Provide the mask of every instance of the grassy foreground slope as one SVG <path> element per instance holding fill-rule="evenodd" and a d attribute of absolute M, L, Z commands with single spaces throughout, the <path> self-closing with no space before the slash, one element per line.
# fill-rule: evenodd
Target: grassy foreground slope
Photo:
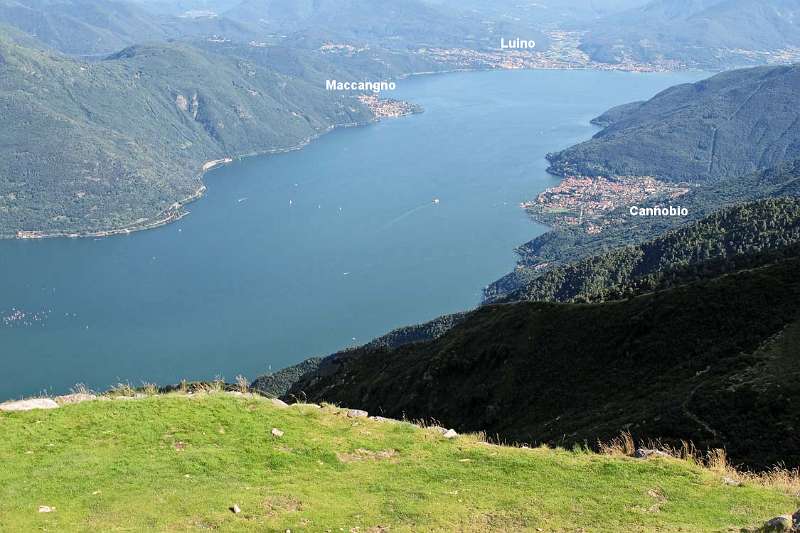
<path fill-rule="evenodd" d="M 735 488 L 723 483 L 720 475 L 682 461 L 667 459 L 641 460 L 544 449 L 520 449 L 486 445 L 473 435 L 447 440 L 437 431 L 408 424 L 347 417 L 345 410 L 300 405 L 282 408 L 261 397 L 237 397 L 221 393 L 88 402 L 52 410 L 0 415 L 3 438 L 0 445 L 0 530 L 7 531 L 180 531 L 202 529 L 225 531 L 452 531 L 575 531 L 582 527 L 592 531 L 715 531 L 761 523 L 763 519 L 796 508 L 796 499 L 774 489 L 747 483 Z M 271 435 L 272 427 L 285 432 L 281 438 Z M 39 513 L 40 505 L 55 508 L 50 513 Z M 237 514 L 228 509 L 236 504 L 242 511 Z"/>

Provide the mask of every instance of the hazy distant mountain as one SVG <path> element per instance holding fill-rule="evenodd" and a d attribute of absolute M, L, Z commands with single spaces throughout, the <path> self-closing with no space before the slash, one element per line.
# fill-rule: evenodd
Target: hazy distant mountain
<path fill-rule="evenodd" d="M 607 126 L 592 139 L 549 157 L 554 171 L 561 174 L 608 175 L 648 175 L 676 181 L 687 180 L 692 181 L 735 177 L 776 166 L 782 162 L 800 157 L 800 66 L 780 66 L 730 71 L 697 83 L 680 85 L 664 91 L 647 102 L 630 105 L 610 111 L 597 121 Z"/>
<path fill-rule="evenodd" d="M 501 37 L 511 38 L 520 37 L 535 40 L 540 49 L 546 48 L 548 39 L 540 30 L 538 19 L 526 11 L 515 14 L 517 7 L 508 6 L 509 12 L 488 9 L 476 10 L 455 7 L 450 0 L 440 5 L 422 0 L 388 0 L 381 2 L 370 0 L 183 0 L 176 2 L 161 0 L 0 0 L 0 21 L 26 32 L 59 51 L 75 55 L 97 55 L 109 53 L 137 43 L 178 39 L 215 37 L 241 42 L 290 39 L 294 47 L 315 48 L 322 42 L 335 41 L 402 49 L 426 46 L 461 47 L 497 47 Z"/>
<path fill-rule="evenodd" d="M 133 4 L 109 0 L 0 0 L 0 22 L 13 26 L 35 37 L 42 42 L 68 54 L 85 54 L 104 53 L 120 49 L 135 42 L 164 39 L 168 34 L 153 18 L 150 14 Z"/>
<path fill-rule="evenodd" d="M 0 22 L 14 27 L 25 32 L 58 51 L 73 55 L 104 55 L 138 43 L 184 38 L 203 37 L 216 35 L 246 41 L 254 36 L 246 25 L 216 16 L 200 13 L 195 16 L 185 16 L 181 17 L 151 12 L 138 3 L 116 0 L 0 0 Z"/>
<path fill-rule="evenodd" d="M 380 2 L 369 0 L 243 0 L 238 6 L 226 12 L 225 16 L 242 23 L 255 24 L 261 29 L 283 35 L 290 35 L 298 32 L 304 35 L 325 35 L 333 39 L 381 44 L 388 47 L 449 46 L 497 46 L 501 35 L 509 36 L 502 32 L 517 28 L 526 36 L 544 45 L 546 38 L 541 33 L 524 30 L 519 21 L 487 18 L 465 9 L 456 9 L 451 5 L 437 5 L 421 0 L 387 0 Z"/>
<path fill-rule="evenodd" d="M 494 16 L 503 16 L 509 19 L 524 22 L 545 23 L 559 23 L 584 21 L 593 19 L 635 7 L 644 5 L 649 0 L 497 0 L 489 2 L 480 0 L 423 0 L 429 4 L 459 10 L 466 10 L 488 14 Z"/>
<path fill-rule="evenodd" d="M 130 1 L 141 5 L 150 11 L 158 13 L 162 13 L 174 15 L 195 15 L 199 16 L 204 15 L 219 14 L 238 5 L 243 0 L 130 0 Z"/>
<path fill-rule="evenodd" d="M 764 63 L 778 58 L 777 51 L 800 47 L 800 0 L 654 0 L 646 5 L 604 18 L 593 25 L 584 40 L 583 49 L 596 60 L 613 63 L 629 58 L 641 61 L 671 60 L 711 67 Z"/>

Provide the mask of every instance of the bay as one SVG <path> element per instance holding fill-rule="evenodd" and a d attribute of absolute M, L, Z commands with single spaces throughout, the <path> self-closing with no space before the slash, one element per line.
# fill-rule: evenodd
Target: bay
<path fill-rule="evenodd" d="M 672 85 L 705 77 L 700 73 L 632 73 L 588 71 L 496 71 L 428 76 L 402 80 L 393 96 L 423 105 L 424 114 L 329 133 L 298 152 L 244 159 L 206 174 L 208 196 L 189 206 L 191 214 L 174 225 L 121 237 L 93 240 L 0 241 L 0 398 L 65 391 L 78 383 L 102 390 L 119 382 L 140 383 L 254 376 L 365 341 L 395 328 L 479 305 L 482 288 L 515 267 L 514 247 L 547 230 L 531 221 L 518 205 L 559 181 L 546 173 L 544 155 L 590 137 L 596 130 L 588 121 L 613 105 L 647 98 Z"/>

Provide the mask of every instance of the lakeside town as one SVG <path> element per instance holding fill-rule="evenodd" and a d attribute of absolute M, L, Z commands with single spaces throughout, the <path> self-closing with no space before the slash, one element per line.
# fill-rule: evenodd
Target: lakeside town
<path fill-rule="evenodd" d="M 421 106 L 408 102 L 402 100 L 381 98 L 376 95 L 359 95 L 358 100 L 367 107 L 368 107 L 375 119 L 380 120 L 390 118 L 397 118 L 413 114 L 417 114 L 422 112 Z"/>
<path fill-rule="evenodd" d="M 594 61 L 580 49 L 583 32 L 553 30 L 545 32 L 550 42 L 546 49 L 526 48 L 503 48 L 499 39 L 497 49 L 448 48 L 423 47 L 409 52 L 431 63 L 439 64 L 448 71 L 469 70 L 563 69 L 587 69 L 644 72 L 674 71 L 689 68 L 686 64 L 671 60 L 662 60 L 651 63 L 643 63 L 624 58 L 616 63 L 602 63 Z M 358 46 L 348 43 L 326 42 L 317 50 L 323 54 L 349 57 L 370 52 L 369 46 Z"/>
<path fill-rule="evenodd" d="M 410 52 L 430 62 L 441 64 L 448 70 L 503 70 L 536 69 L 552 70 L 561 69 L 584 69 L 635 72 L 666 72 L 698 68 L 697 65 L 678 60 L 661 58 L 646 62 L 633 60 L 624 50 L 620 50 L 619 57 L 613 62 L 606 63 L 593 60 L 580 47 L 585 32 L 578 31 L 553 30 L 544 32 L 550 41 L 547 49 L 525 48 L 510 49 L 499 46 L 495 49 L 451 48 L 422 47 Z M 734 49 L 719 49 L 715 52 L 721 57 L 739 58 L 743 64 L 788 64 L 800 61 L 800 48 L 790 47 L 784 49 L 769 51 Z M 350 57 L 371 51 L 368 45 L 358 46 L 348 43 L 327 42 L 318 49 L 322 54 L 341 55 Z"/>
<path fill-rule="evenodd" d="M 586 69 L 640 72 L 654 72 L 679 70 L 687 68 L 686 64 L 676 61 L 666 60 L 650 63 L 642 63 L 627 58 L 615 63 L 600 63 L 592 60 L 580 47 L 583 33 L 570 31 L 554 30 L 546 33 L 550 41 L 550 46 L 545 50 L 529 49 L 514 49 L 478 50 L 463 48 L 420 48 L 414 52 L 427 59 L 445 64 L 456 69 L 471 70 L 499 69 L 504 70 L 529 69 Z"/>
<path fill-rule="evenodd" d="M 586 233 L 592 235 L 601 233 L 606 227 L 617 221 L 606 216 L 621 207 L 658 199 L 673 200 L 682 197 L 691 190 L 687 184 L 670 184 L 648 176 L 634 177 L 601 177 L 567 176 L 558 186 L 547 189 L 534 200 L 522 203 L 521 207 L 533 217 L 554 226 L 580 226 L 585 228 Z"/>

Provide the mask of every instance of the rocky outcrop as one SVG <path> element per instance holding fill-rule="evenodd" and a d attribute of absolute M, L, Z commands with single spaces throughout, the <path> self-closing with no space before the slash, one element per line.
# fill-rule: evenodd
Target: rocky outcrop
<path fill-rule="evenodd" d="M 48 398 L 39 398 L 37 399 L 32 399 L 7 402 L 0 405 L 0 411 L 9 412 L 19 412 L 37 410 L 56 409 L 60 405 L 53 400 Z"/>

